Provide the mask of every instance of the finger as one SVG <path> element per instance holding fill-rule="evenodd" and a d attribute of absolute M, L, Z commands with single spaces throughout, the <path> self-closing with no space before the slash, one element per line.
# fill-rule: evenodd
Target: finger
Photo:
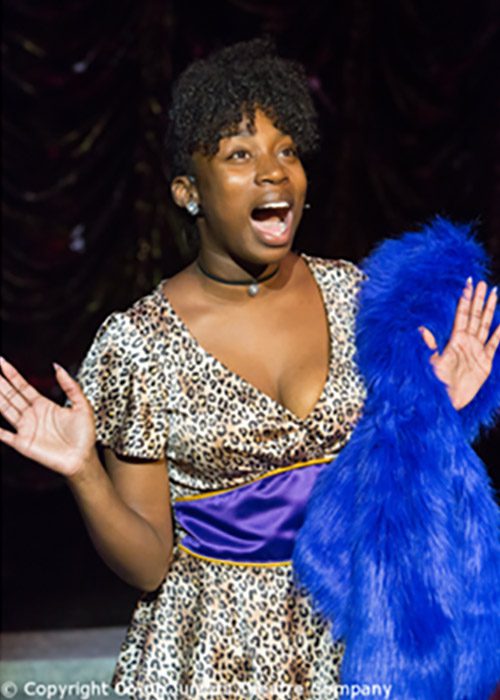
<path fill-rule="evenodd" d="M 54 362 L 53 365 L 55 369 L 55 376 L 57 381 L 71 402 L 73 406 L 78 405 L 82 405 L 86 403 L 86 399 L 81 388 L 76 380 L 72 378 L 68 371 L 66 370 L 60 365 Z"/>
<path fill-rule="evenodd" d="M 469 314 L 472 296 L 472 290 L 473 286 L 472 281 L 472 277 L 469 277 L 464 288 L 457 306 L 452 333 L 452 335 L 460 331 L 465 331 L 467 328 L 469 318 Z"/>
<path fill-rule="evenodd" d="M 425 327 L 421 326 L 419 330 L 424 341 L 428 347 L 432 350 L 437 350 L 437 343 L 434 336 L 430 330 Z"/>
<path fill-rule="evenodd" d="M 0 441 L 16 450 L 22 454 L 29 456 L 27 449 L 28 445 L 25 439 L 20 437 L 18 433 L 3 429 L 0 428 Z"/>
<path fill-rule="evenodd" d="M 475 293 L 471 304 L 467 329 L 468 333 L 475 336 L 479 330 L 482 317 L 483 307 L 487 289 L 487 286 L 485 282 L 481 280 L 476 287 Z"/>
<path fill-rule="evenodd" d="M 5 443 L 6 444 L 11 446 L 14 447 L 15 445 L 17 434 L 11 431 L 6 430 L 0 428 L 0 441 Z"/>
<path fill-rule="evenodd" d="M 16 408 L 20 412 L 24 411 L 30 404 L 23 397 L 4 377 L 0 375 L 0 397 Z"/>
<path fill-rule="evenodd" d="M 0 357 L 0 366 L 5 376 L 9 381 L 19 392 L 29 404 L 32 404 L 34 400 L 40 396 L 39 392 L 31 385 L 27 381 L 16 369 L 14 366 L 2 357 Z"/>
<path fill-rule="evenodd" d="M 490 338 L 488 342 L 485 347 L 485 353 L 488 360 L 492 362 L 494 358 L 497 349 L 500 343 L 500 324 L 499 324 Z"/>
<path fill-rule="evenodd" d="M 10 403 L 2 396 L 0 396 L 0 413 L 13 427 L 17 426 L 21 417 L 21 413 Z"/>
<path fill-rule="evenodd" d="M 497 287 L 494 287 L 491 291 L 483 311 L 477 338 L 484 344 L 487 340 L 497 304 Z"/>

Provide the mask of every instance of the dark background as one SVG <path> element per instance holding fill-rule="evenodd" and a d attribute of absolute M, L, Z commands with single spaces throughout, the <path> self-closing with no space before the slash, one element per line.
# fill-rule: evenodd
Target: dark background
<path fill-rule="evenodd" d="M 281 53 L 303 61 L 320 116 L 324 147 L 309 172 L 311 209 L 304 216 L 296 247 L 311 254 L 360 260 L 379 239 L 415 228 L 435 213 L 478 222 L 478 235 L 498 262 L 500 255 L 500 214 L 499 13 L 497 0 L 466 2 L 431 0 L 319 0 L 231 0 L 210 2 L 110 0 L 51 1 L 4 0 L 4 139 L 3 352 L 38 389 L 62 402 L 50 363 L 57 360 L 74 374 L 100 323 L 110 311 L 125 307 L 186 264 L 165 177 L 163 142 L 171 81 L 189 61 L 225 44 L 267 33 L 274 35 Z M 8 630 L 125 624 L 138 594 L 107 570 L 94 551 L 70 493 L 61 478 L 3 448 L 3 627 Z M 497 488 L 500 483 L 498 432 L 477 445 Z"/>

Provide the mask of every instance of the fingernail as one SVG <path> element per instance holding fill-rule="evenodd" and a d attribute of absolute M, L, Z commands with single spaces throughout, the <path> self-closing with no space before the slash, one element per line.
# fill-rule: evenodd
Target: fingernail
<path fill-rule="evenodd" d="M 466 281 L 466 285 L 468 286 L 472 286 L 473 280 L 472 276 L 469 276 Z"/>
<path fill-rule="evenodd" d="M 492 288 L 491 293 L 497 295 L 498 293 L 498 287 L 496 286 Z"/>
<path fill-rule="evenodd" d="M 60 365 L 55 362 L 52 363 L 56 371 L 59 369 L 63 369 Z"/>

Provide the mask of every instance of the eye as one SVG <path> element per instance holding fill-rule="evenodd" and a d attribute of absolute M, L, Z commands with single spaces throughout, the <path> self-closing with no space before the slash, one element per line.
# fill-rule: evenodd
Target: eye
<path fill-rule="evenodd" d="M 293 145 L 287 145 L 281 149 L 281 153 L 286 157 L 291 158 L 297 158 L 298 156 L 298 152 L 297 148 Z"/>
<path fill-rule="evenodd" d="M 232 152 L 231 152 L 227 158 L 227 160 L 239 161 L 244 160 L 245 160 L 250 157 L 250 153 L 247 150 L 243 149 L 237 149 Z"/>

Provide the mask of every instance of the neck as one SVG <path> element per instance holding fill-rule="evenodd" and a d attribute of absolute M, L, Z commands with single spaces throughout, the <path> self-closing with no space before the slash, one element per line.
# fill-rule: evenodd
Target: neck
<path fill-rule="evenodd" d="M 261 284 L 270 280 L 277 275 L 279 268 L 279 264 L 269 273 L 255 277 L 247 277 L 236 279 L 229 279 L 215 274 L 206 269 L 200 260 L 197 260 L 197 265 L 200 272 L 214 283 L 225 286 L 245 288 L 250 297 L 254 297 L 259 293 Z"/>
<path fill-rule="evenodd" d="M 287 259 L 296 257 L 290 252 L 282 258 L 268 264 L 250 264 L 246 261 L 238 261 L 232 258 L 207 255 L 202 252 L 191 268 L 200 283 L 207 293 L 220 299 L 237 300 L 249 300 L 249 297 L 261 297 L 265 296 L 274 289 L 280 289 L 285 281 L 283 275 L 287 268 Z M 258 286 L 257 294 L 249 289 L 252 284 Z"/>
<path fill-rule="evenodd" d="M 247 280 L 249 283 L 253 281 L 271 274 L 281 264 L 281 260 L 267 264 L 249 262 L 235 257 L 229 257 L 214 255 L 200 253 L 196 261 L 197 265 L 210 274 L 228 281 L 242 281 Z"/>

